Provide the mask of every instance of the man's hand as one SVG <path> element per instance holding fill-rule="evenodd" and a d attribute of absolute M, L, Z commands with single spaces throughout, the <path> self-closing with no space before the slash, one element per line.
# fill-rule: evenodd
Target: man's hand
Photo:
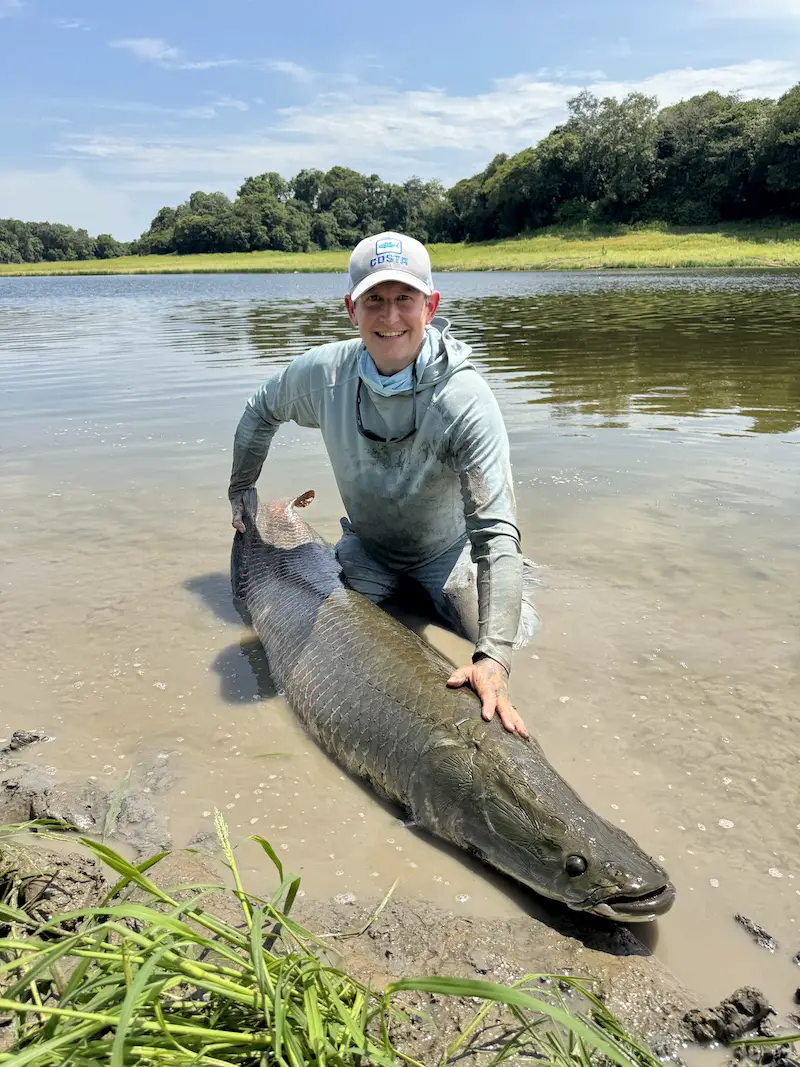
<path fill-rule="evenodd" d="M 230 497 L 232 512 L 232 525 L 234 529 L 243 534 L 245 533 L 245 528 L 243 520 L 244 509 L 243 492 L 234 492 Z"/>
<path fill-rule="evenodd" d="M 468 684 L 478 695 L 482 704 L 482 718 L 487 721 L 491 720 L 496 712 L 506 730 L 527 738 L 528 734 L 522 719 L 511 703 L 508 692 L 508 675 L 504 667 L 497 661 L 484 656 L 468 666 L 462 667 L 453 672 L 447 682 L 448 686 L 455 688 Z"/>

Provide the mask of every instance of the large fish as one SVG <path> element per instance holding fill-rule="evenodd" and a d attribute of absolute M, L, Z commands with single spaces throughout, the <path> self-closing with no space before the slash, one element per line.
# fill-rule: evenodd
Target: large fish
<path fill-rule="evenodd" d="M 651 920 L 669 909 L 676 895 L 665 871 L 647 855 L 628 834 L 591 811 L 548 762 L 538 742 L 507 733 L 498 720 L 482 721 L 478 699 L 469 689 L 447 689 L 451 665 L 416 634 L 345 584 L 333 551 L 295 511 L 314 499 L 311 491 L 293 501 L 271 501 L 259 509 L 254 489 L 245 499 L 245 534 L 235 534 L 232 556 L 233 593 L 243 601 L 266 652 L 273 680 L 307 730 L 342 767 L 370 782 L 377 792 L 404 807 L 415 824 L 471 853 L 530 888 L 577 911 L 626 922 Z"/>

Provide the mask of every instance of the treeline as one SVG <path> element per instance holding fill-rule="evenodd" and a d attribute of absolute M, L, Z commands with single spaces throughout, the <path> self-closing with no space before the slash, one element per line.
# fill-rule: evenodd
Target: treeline
<path fill-rule="evenodd" d="M 677 225 L 696 226 L 734 220 L 800 216 L 800 83 L 776 101 L 765 99 L 742 101 L 735 94 L 705 93 L 659 111 L 655 98 L 634 92 L 621 101 L 583 93 L 569 102 L 569 119 L 534 146 L 511 157 L 497 156 L 482 173 L 459 182 L 446 193 L 455 219 L 451 239 L 479 240 L 510 236 L 554 224 L 664 222 Z"/>
<path fill-rule="evenodd" d="M 659 111 L 656 98 L 633 92 L 620 101 L 583 92 L 569 102 L 569 118 L 535 145 L 512 156 L 497 155 L 485 170 L 446 189 L 440 182 L 415 178 L 398 185 L 338 165 L 327 172 L 305 168 L 289 181 L 274 171 L 247 178 L 232 200 L 222 192 L 196 192 L 177 207 L 162 207 L 141 237 L 126 247 L 106 234 L 96 238 L 64 226 L 0 222 L 0 261 L 108 257 L 131 251 L 142 255 L 271 250 L 292 251 L 350 248 L 364 236 L 391 228 L 430 242 L 475 241 L 514 236 L 552 225 L 657 222 L 696 227 L 731 220 L 800 217 L 800 83 L 778 99 L 741 100 L 736 94 L 705 93 Z"/>
<path fill-rule="evenodd" d="M 195 192 L 184 205 L 162 208 L 137 243 L 139 253 L 225 252 L 270 249 L 286 251 L 350 248 L 363 237 L 385 229 L 398 230 L 429 242 L 475 241 L 513 236 L 554 224 L 664 222 L 679 225 L 702 225 L 731 220 L 800 215 L 800 84 L 779 99 L 740 100 L 735 94 L 705 93 L 660 111 L 655 98 L 634 92 L 620 101 L 584 92 L 569 102 L 569 118 L 536 145 L 512 156 L 498 155 L 484 171 L 445 190 L 441 183 L 414 178 L 397 185 L 338 166 L 327 171 L 303 169 L 290 182 L 273 172 L 246 179 L 233 202 L 222 193 Z"/>
<path fill-rule="evenodd" d="M 71 226 L 46 222 L 32 223 L 0 218 L 0 263 L 19 263 L 112 258 L 131 253 L 133 244 L 116 241 L 110 234 L 103 234 L 92 238 L 85 229 L 75 229 Z"/>

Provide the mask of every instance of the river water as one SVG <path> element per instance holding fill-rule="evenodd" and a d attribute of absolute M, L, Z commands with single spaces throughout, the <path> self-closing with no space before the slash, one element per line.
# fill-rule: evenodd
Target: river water
<path fill-rule="evenodd" d="M 784 1011 L 800 974 L 790 961 L 800 941 L 800 273 L 442 274 L 443 306 L 498 395 L 509 429 L 524 549 L 540 565 L 542 633 L 515 661 L 512 696 L 553 762 L 599 812 L 620 823 L 665 863 L 679 891 L 676 905 L 649 935 L 655 953 L 699 994 L 717 1000 L 745 981 L 760 985 Z M 376 894 L 400 877 L 398 892 L 470 914 L 524 916 L 529 902 L 510 883 L 399 824 L 395 815 L 316 750 L 271 688 L 262 653 L 231 608 L 227 574 L 231 536 L 226 490 L 233 432 L 247 396 L 273 371 L 309 346 L 351 334 L 335 276 L 215 276 L 0 279 L 0 559 L 0 733 L 39 726 L 55 738 L 29 758 L 115 784 L 161 755 L 168 755 L 178 780 L 164 799 L 177 845 L 210 826 L 215 805 L 226 815 L 254 889 L 267 874 L 246 834 L 261 832 L 314 896 Z M 293 496 L 313 486 L 318 492 L 309 520 L 334 539 L 342 509 L 318 433 L 282 427 L 261 479 L 261 495 Z M 763 924 L 781 943 L 774 955 L 754 945 L 731 917 L 738 911 Z M 449 656 L 465 662 L 467 644 L 430 625 L 425 635 Z"/>

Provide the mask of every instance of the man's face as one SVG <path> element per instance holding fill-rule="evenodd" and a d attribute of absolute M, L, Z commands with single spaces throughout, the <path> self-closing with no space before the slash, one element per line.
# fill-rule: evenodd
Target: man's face
<path fill-rule="evenodd" d="M 402 282 L 386 281 L 375 285 L 353 303 L 349 296 L 344 297 L 351 322 L 358 328 L 361 337 L 381 374 L 390 375 L 408 366 L 415 360 L 424 339 L 425 326 L 433 320 L 441 295 L 435 291 L 427 298 L 418 290 Z"/>

